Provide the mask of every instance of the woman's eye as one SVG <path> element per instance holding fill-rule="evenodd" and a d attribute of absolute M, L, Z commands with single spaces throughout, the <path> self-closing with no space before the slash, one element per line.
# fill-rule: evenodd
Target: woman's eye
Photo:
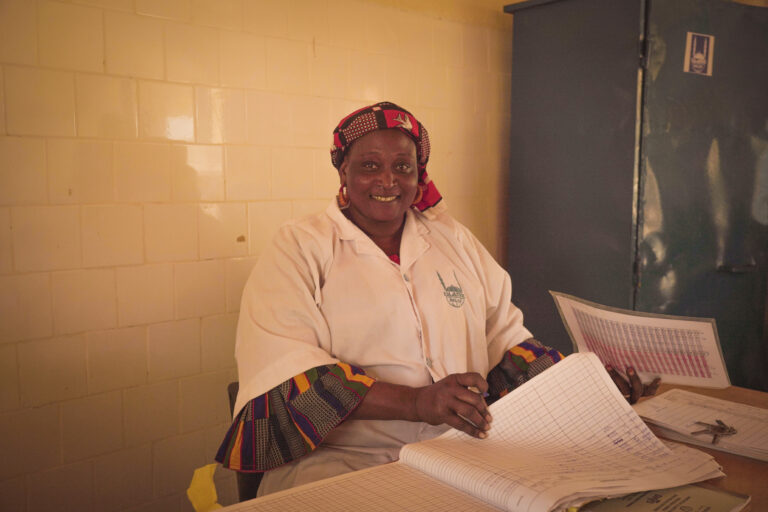
<path fill-rule="evenodd" d="M 377 164 L 374 162 L 369 161 L 363 163 L 362 166 L 365 169 L 372 170 L 377 168 Z"/>
<path fill-rule="evenodd" d="M 411 168 L 411 165 L 407 163 L 400 163 L 395 166 L 396 171 L 400 172 L 401 173 L 406 173 L 410 172 Z"/>

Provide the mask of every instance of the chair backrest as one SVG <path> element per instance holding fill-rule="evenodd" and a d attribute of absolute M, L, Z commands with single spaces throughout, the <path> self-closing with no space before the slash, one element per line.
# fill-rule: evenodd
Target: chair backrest
<path fill-rule="evenodd" d="M 239 381 L 235 381 L 230 383 L 227 387 L 227 391 L 229 400 L 230 415 L 234 415 L 234 407 L 236 400 L 239 388 Z"/>

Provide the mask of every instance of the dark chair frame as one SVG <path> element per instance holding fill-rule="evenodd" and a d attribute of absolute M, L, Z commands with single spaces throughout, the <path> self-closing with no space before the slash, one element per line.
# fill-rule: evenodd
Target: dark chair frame
<path fill-rule="evenodd" d="M 240 502 L 255 498 L 260 484 L 264 474 L 263 472 L 253 473 L 236 471 L 237 478 L 238 498 Z M 230 412 L 232 415 L 239 388 L 239 382 L 235 381 L 230 383 L 227 388 Z"/>

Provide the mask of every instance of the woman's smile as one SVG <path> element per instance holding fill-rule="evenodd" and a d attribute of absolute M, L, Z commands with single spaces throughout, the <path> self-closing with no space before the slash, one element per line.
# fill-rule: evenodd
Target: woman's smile
<path fill-rule="evenodd" d="M 377 201 L 382 202 L 390 202 L 394 201 L 400 197 L 399 195 L 371 195 L 370 197 Z"/>

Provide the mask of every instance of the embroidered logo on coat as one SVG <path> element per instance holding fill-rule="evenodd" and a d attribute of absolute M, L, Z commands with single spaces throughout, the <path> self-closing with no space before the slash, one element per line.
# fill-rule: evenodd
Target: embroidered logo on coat
<path fill-rule="evenodd" d="M 444 290 L 444 294 L 449 304 L 454 307 L 457 308 L 461 307 L 465 301 L 465 296 L 454 271 L 454 277 L 458 286 L 450 285 L 447 288 L 439 272 L 436 272 L 442 286 Z"/>

